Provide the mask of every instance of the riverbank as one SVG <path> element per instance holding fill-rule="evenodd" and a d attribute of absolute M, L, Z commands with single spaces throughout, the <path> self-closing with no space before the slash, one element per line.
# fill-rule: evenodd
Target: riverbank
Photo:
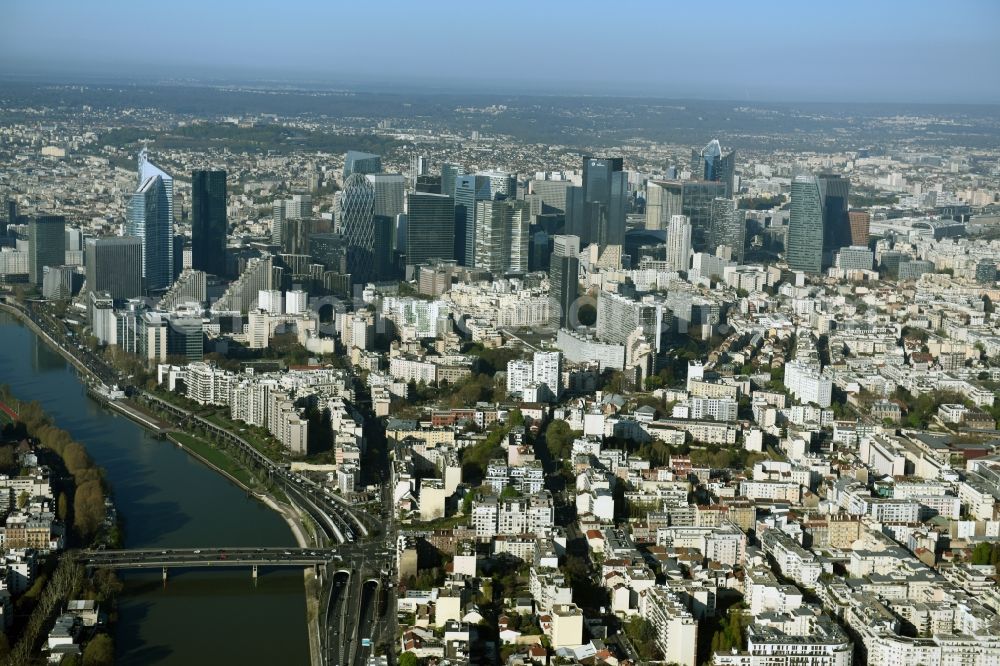
<path fill-rule="evenodd" d="M 198 450 L 198 446 L 186 446 L 174 440 L 175 448 L 181 448 L 186 455 L 235 485 L 258 502 L 279 515 L 300 546 L 309 547 L 310 543 L 306 528 L 296 510 L 267 496 L 245 483 L 250 477 L 241 480 L 240 475 L 223 468 L 228 457 L 220 453 L 218 458 L 214 458 L 209 451 L 219 451 L 206 444 L 204 449 Z M 88 380 L 97 379 L 96 375 L 70 352 L 52 338 L 23 311 L 6 303 L 0 302 L 0 311 L 9 315 L 30 331 L 48 348 L 56 353 L 76 370 L 82 379 Z M 319 629 L 317 621 L 318 594 L 309 592 L 317 590 L 315 573 L 310 569 L 304 573 L 310 663 L 319 666 L 322 658 L 319 640 Z M 144 430 L 162 438 L 166 431 L 156 418 L 120 404 L 110 405 L 108 400 L 93 400 L 103 407 L 108 407 L 110 411 L 117 411 Z M 194 436 L 174 431 L 173 435 Z"/>

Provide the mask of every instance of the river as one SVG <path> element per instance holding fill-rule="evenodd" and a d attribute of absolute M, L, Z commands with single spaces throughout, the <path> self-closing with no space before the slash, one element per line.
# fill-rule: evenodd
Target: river
<path fill-rule="evenodd" d="M 292 546 L 296 543 L 284 519 L 169 442 L 151 437 L 143 428 L 124 417 L 103 408 L 87 397 L 76 372 L 64 359 L 12 316 L 0 311 L 0 383 L 6 383 L 20 400 L 38 400 L 57 424 L 86 446 L 91 457 L 104 468 L 125 526 L 126 548 Z M 278 664 L 309 664 L 303 577 L 300 571 L 262 571 L 255 586 L 249 570 L 235 569 L 217 571 L 171 570 L 165 587 L 160 572 L 124 574 L 126 589 L 119 602 L 119 620 L 115 628 L 116 662 L 123 665 Z"/>

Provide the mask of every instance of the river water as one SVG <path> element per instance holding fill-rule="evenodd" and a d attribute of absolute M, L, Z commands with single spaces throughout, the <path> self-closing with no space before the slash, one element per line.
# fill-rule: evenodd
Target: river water
<path fill-rule="evenodd" d="M 120 516 L 124 519 L 126 548 L 295 546 L 291 531 L 281 517 L 166 440 L 157 440 L 129 419 L 103 408 L 87 397 L 74 368 L 11 315 L 0 313 L 0 383 L 6 383 L 20 400 L 38 400 L 56 423 L 84 445 L 93 459 L 106 470 Z M 248 569 L 209 571 L 171 569 L 165 587 L 160 572 L 124 574 L 126 589 L 119 602 L 120 617 L 115 630 L 116 662 L 125 665 L 162 664 L 192 666 L 204 664 L 309 664 L 302 571 L 262 570 L 255 586 Z"/>

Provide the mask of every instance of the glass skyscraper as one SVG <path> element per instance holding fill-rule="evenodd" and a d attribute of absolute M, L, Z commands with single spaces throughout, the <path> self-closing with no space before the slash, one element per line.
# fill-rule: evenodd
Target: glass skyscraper
<path fill-rule="evenodd" d="M 61 216 L 41 216 L 30 219 L 29 224 L 29 280 L 31 284 L 42 286 L 45 267 L 63 266 L 66 262 L 65 253 L 65 218 Z"/>
<path fill-rule="evenodd" d="M 461 264 L 470 267 L 475 265 L 476 243 L 476 202 L 493 198 L 491 188 L 491 180 L 487 175 L 461 175 L 456 179 L 455 192 L 455 256 Z"/>
<path fill-rule="evenodd" d="M 530 206 L 524 201 L 487 200 L 475 202 L 475 220 L 476 226 L 475 267 L 485 269 L 496 275 L 527 272 L 528 264 L 530 213 Z"/>
<path fill-rule="evenodd" d="M 143 246 L 140 238 L 126 237 L 107 237 L 88 239 L 85 246 L 86 277 L 88 288 L 91 292 L 108 292 L 116 301 L 142 296 L 142 258 Z"/>
<path fill-rule="evenodd" d="M 602 250 L 610 245 L 622 245 L 624 240 L 627 187 L 627 175 L 623 170 L 623 158 L 602 158 L 586 157 L 583 162 L 582 191 L 567 191 L 567 229 L 580 237 L 581 245 L 596 243 Z"/>
<path fill-rule="evenodd" d="M 138 166 L 138 187 L 127 205 L 126 234 L 140 239 L 143 244 L 142 271 L 145 292 L 167 289 L 173 281 L 173 221 L 174 217 L 173 204 L 174 187 L 172 177 L 148 160 L 148 152 L 144 149 L 139 153 Z"/>
<path fill-rule="evenodd" d="M 407 194 L 407 222 L 405 243 L 406 251 L 406 264 L 411 265 L 425 263 L 432 259 L 454 260 L 455 210 L 455 202 L 453 197 L 442 194 L 420 193 Z"/>
<path fill-rule="evenodd" d="M 742 263 L 746 239 L 746 230 L 745 211 L 737 209 L 735 199 L 721 197 L 713 199 L 711 211 L 711 239 L 709 251 L 714 252 L 721 246 L 728 246 L 732 251 L 732 259 Z"/>
<path fill-rule="evenodd" d="M 790 269 L 819 275 L 822 270 L 823 242 L 823 199 L 819 182 L 813 175 L 801 175 L 794 178 L 791 184 L 791 200 L 789 224 L 786 243 L 786 261 Z"/>
<path fill-rule="evenodd" d="M 441 194 L 454 197 L 457 178 L 464 174 L 464 170 L 461 166 L 449 163 L 443 163 L 441 170 Z"/>
<path fill-rule="evenodd" d="M 840 248 L 849 247 L 852 243 L 852 235 L 848 207 L 850 180 L 838 174 L 821 174 L 818 178 L 821 194 L 823 198 L 823 266 L 833 265 L 834 256 Z"/>
<path fill-rule="evenodd" d="M 382 172 L 381 156 L 374 154 L 353 150 L 347 152 L 345 156 L 345 163 L 343 175 L 345 180 L 354 174 L 376 174 Z"/>
<path fill-rule="evenodd" d="M 725 198 L 732 198 L 734 190 L 736 152 L 734 151 L 724 154 L 718 139 L 714 139 L 700 151 L 696 150 L 692 151 L 692 174 L 695 179 L 702 180 L 720 182 L 725 185 Z"/>
<path fill-rule="evenodd" d="M 353 284 L 363 284 L 373 279 L 376 273 L 375 258 L 375 225 L 374 220 L 375 190 L 373 185 L 363 174 L 355 173 L 346 179 L 340 198 L 341 229 L 347 243 L 346 268 L 351 275 Z"/>
<path fill-rule="evenodd" d="M 226 172 L 222 170 L 194 170 L 192 174 L 192 268 L 214 275 L 221 276 L 226 274 L 226 242 L 228 226 L 226 204 Z"/>

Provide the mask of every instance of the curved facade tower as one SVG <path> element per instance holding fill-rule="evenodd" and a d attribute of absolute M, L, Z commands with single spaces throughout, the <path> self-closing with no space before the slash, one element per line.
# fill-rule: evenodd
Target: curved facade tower
<path fill-rule="evenodd" d="M 362 284 L 375 278 L 376 268 L 375 263 L 375 225 L 374 221 L 375 189 L 371 182 L 363 174 L 355 173 L 348 177 L 341 192 L 340 203 L 340 225 L 347 244 L 346 266 L 347 272 L 351 274 L 353 283 Z"/>

